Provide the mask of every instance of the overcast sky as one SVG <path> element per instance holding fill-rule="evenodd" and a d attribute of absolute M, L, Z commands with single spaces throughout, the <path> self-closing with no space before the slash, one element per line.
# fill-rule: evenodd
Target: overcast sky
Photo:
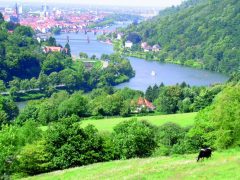
<path fill-rule="evenodd" d="M 99 5 L 104 5 L 129 6 L 148 6 L 155 7 L 153 6 L 160 7 L 166 7 L 179 4 L 184 0 L 67 0 L 69 1 L 63 0 L 19 0 L 13 1 L 15 0 L 10 0 L 7 2 L 17 2 L 19 3 L 24 2 L 28 2 L 28 3 L 32 2 L 45 3 L 43 2 L 50 3 L 76 3 L 80 4 Z M 6 0 L 0 0 L 0 3 L 4 1 L 6 2 Z"/>

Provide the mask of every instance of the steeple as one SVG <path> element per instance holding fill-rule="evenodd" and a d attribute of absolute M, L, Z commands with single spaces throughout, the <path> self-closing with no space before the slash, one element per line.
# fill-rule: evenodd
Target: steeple
<path fill-rule="evenodd" d="M 18 5 L 16 2 L 15 7 L 15 11 L 17 18 L 19 18 L 19 14 Z"/>

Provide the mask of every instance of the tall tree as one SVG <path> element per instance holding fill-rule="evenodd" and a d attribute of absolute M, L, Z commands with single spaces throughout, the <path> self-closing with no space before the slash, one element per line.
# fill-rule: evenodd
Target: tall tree
<path fill-rule="evenodd" d="M 71 49 L 69 44 L 68 42 L 65 46 L 66 52 L 65 51 L 66 55 L 71 56 Z"/>

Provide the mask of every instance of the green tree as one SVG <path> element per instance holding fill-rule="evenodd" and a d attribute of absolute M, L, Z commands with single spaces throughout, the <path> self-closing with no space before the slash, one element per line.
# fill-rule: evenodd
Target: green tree
<path fill-rule="evenodd" d="M 15 34 L 22 36 L 33 37 L 34 33 L 34 32 L 30 27 L 24 26 L 18 26 L 14 31 Z"/>
<path fill-rule="evenodd" d="M 156 137 L 155 137 L 158 144 L 158 148 L 156 150 L 155 154 L 162 155 L 170 155 L 173 149 L 172 148 L 177 145 L 183 141 L 187 132 L 186 133 L 185 129 L 176 124 L 172 123 L 166 123 L 158 128 L 156 131 Z"/>
<path fill-rule="evenodd" d="M 67 117 L 72 115 L 73 114 L 74 114 L 80 117 L 84 117 L 88 115 L 89 114 L 88 109 L 88 99 L 85 99 L 87 98 L 83 96 L 81 92 L 76 92 L 78 93 L 74 93 L 71 97 L 60 104 L 58 108 L 58 113 L 60 117 Z"/>
<path fill-rule="evenodd" d="M 206 108 L 198 114 L 194 127 L 190 133 L 190 137 L 198 139 L 198 144 L 202 146 L 209 146 L 214 147 L 219 149 L 239 146 L 240 134 L 240 130 L 239 121 L 240 113 L 239 109 L 240 103 L 240 88 L 239 84 L 234 86 L 228 86 L 217 96 L 215 100 L 211 106 Z"/>
<path fill-rule="evenodd" d="M 4 22 L 4 18 L 1 12 L 0 14 L 0 24 Z"/>
<path fill-rule="evenodd" d="M 64 64 L 63 60 L 64 62 L 64 58 L 61 54 L 55 53 L 51 53 L 49 54 L 48 54 L 42 65 L 42 72 L 43 72 L 48 75 L 52 73 L 53 72 L 58 72 L 64 69 L 65 68 Z"/>
<path fill-rule="evenodd" d="M 88 126 L 84 129 L 80 127 L 78 123 L 74 123 L 80 120 L 77 116 L 73 116 L 61 119 L 58 123 L 56 123 L 48 129 L 45 139 L 46 139 L 46 148 L 47 152 L 51 154 L 49 157 L 54 169 L 60 169 L 78 166 L 85 165 L 92 163 L 100 162 L 104 160 L 104 141 L 97 131 L 93 126 Z"/>
<path fill-rule="evenodd" d="M 22 127 L 15 126 L 11 125 L 7 125 L 3 126 L 0 132 L 0 176 L 3 177 L 3 175 L 8 176 L 8 177 L 14 173 L 18 172 L 19 163 L 18 162 L 18 154 L 22 147 L 26 145 L 27 144 L 31 144 L 35 141 L 40 139 L 38 138 L 41 138 L 41 131 L 33 121 L 29 121 L 24 123 Z"/>
<path fill-rule="evenodd" d="M 133 44 L 137 44 L 141 42 L 142 38 L 141 37 L 138 33 L 132 32 L 133 33 L 129 33 L 126 39 L 129 41 L 133 42 Z"/>
<path fill-rule="evenodd" d="M 49 84 L 49 80 L 47 75 L 41 72 L 39 76 L 38 81 L 39 89 L 45 91 Z"/>
<path fill-rule="evenodd" d="M 71 57 L 71 49 L 69 44 L 68 42 L 65 46 L 66 51 L 66 55 Z"/>
<path fill-rule="evenodd" d="M 125 159 L 137 157 L 146 157 L 151 155 L 153 150 L 156 146 L 156 142 L 154 138 L 154 128 L 148 123 L 144 121 L 138 121 L 133 119 L 129 121 L 125 121 L 119 124 L 114 128 L 113 137 L 113 142 L 114 148 L 117 154 L 121 159 Z"/>
<path fill-rule="evenodd" d="M 146 91 L 145 94 L 146 99 L 150 101 L 153 101 L 153 91 L 152 86 L 149 86 Z"/>
<path fill-rule="evenodd" d="M 87 59 L 88 57 L 87 53 L 81 52 L 80 51 L 79 56 L 81 59 Z"/>
<path fill-rule="evenodd" d="M 47 41 L 47 44 L 50 46 L 56 46 L 57 45 L 56 40 L 55 38 L 51 36 Z"/>
<path fill-rule="evenodd" d="M 190 98 L 188 97 L 183 100 L 184 101 L 179 102 L 178 107 L 179 107 L 179 111 L 183 113 L 186 113 L 191 111 L 191 105 L 192 103 Z"/>
<path fill-rule="evenodd" d="M 37 174 L 46 172 L 50 170 L 51 169 L 50 158 L 49 160 L 50 154 L 46 152 L 46 146 L 44 141 L 38 141 L 32 144 L 28 144 L 22 148 L 20 152 L 17 160 L 19 164 L 18 163 L 18 168 L 19 172 L 24 173 L 24 175 L 35 175 Z"/>
<path fill-rule="evenodd" d="M 182 92 L 180 87 L 178 86 L 170 86 L 168 87 L 164 87 L 160 93 L 159 97 L 155 101 L 155 102 L 157 105 L 159 111 L 165 113 L 176 113 L 178 110 L 178 104 L 179 102 L 182 98 Z"/>
<path fill-rule="evenodd" d="M 7 91 L 6 90 L 6 87 L 4 82 L 1 80 L 0 81 L 0 93 L 3 92 Z"/>

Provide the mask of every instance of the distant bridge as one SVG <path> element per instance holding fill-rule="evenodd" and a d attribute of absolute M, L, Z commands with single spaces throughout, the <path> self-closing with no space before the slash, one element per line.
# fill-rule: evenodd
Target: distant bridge
<path fill-rule="evenodd" d="M 93 35 L 97 35 L 99 33 L 105 34 L 110 33 L 116 32 L 116 30 L 102 29 L 78 29 L 74 28 L 76 29 L 68 28 L 70 29 L 62 29 L 62 31 L 60 32 L 71 33 L 69 32 L 77 33 L 79 32 L 84 33 L 86 34 L 90 32 L 93 33 L 95 34 Z"/>
<path fill-rule="evenodd" d="M 64 38 L 54 38 L 57 40 L 61 40 L 74 41 L 89 41 L 87 40 L 92 41 L 99 41 L 97 39 L 93 39 L 81 38 L 68 38 L 70 39 Z"/>

